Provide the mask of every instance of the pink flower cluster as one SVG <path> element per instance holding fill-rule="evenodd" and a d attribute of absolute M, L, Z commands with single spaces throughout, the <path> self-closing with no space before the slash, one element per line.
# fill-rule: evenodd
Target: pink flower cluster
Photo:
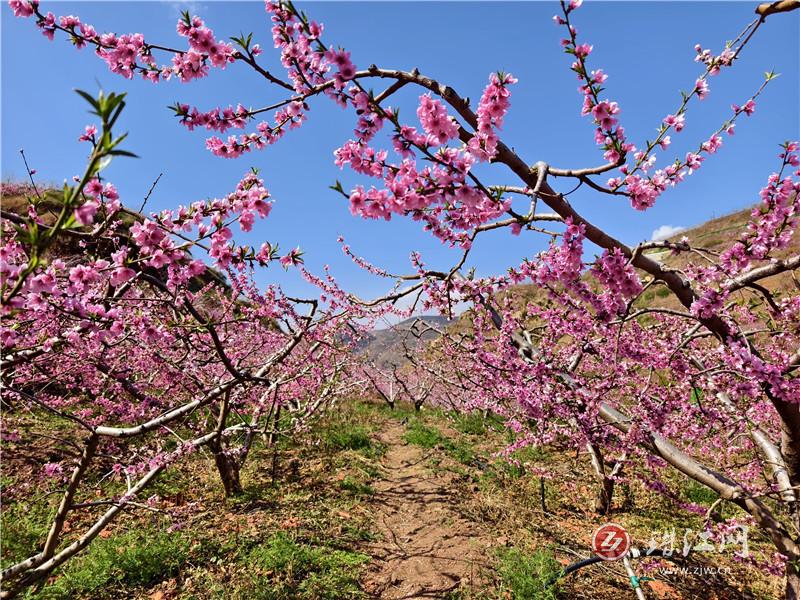
<path fill-rule="evenodd" d="M 23 196 L 27 196 L 35 193 L 34 185 L 29 182 L 4 181 L 0 183 L 0 197 Z"/>
<path fill-rule="evenodd" d="M 426 141 L 431 145 L 440 145 L 445 144 L 452 139 L 458 137 L 459 130 L 458 125 L 452 117 L 448 115 L 447 111 L 441 101 L 431 98 L 430 93 L 420 96 L 417 111 L 417 115 L 424 130 L 429 136 Z"/>
<path fill-rule="evenodd" d="M 395 116 L 392 108 L 384 108 L 376 106 L 370 99 L 369 95 L 359 87 L 354 85 L 349 90 L 352 105 L 358 115 L 358 121 L 354 131 L 357 138 L 360 143 L 365 144 L 372 140 L 377 133 L 383 128 L 386 119 L 391 119 Z"/>
<path fill-rule="evenodd" d="M 198 58 L 202 60 L 208 58 L 212 65 L 224 69 L 227 64 L 235 60 L 233 47 L 229 44 L 215 39 L 213 31 L 204 25 L 203 21 L 199 17 L 195 16 L 190 19 L 180 20 L 176 28 L 178 34 L 188 39 L 191 50 L 183 55 L 195 54 L 189 60 L 194 64 Z M 184 82 L 191 78 L 183 77 Z M 175 57 L 172 64 L 176 64 Z"/>
<path fill-rule="evenodd" d="M 748 268 L 753 260 L 767 260 L 773 251 L 787 247 L 793 237 L 800 218 L 800 183 L 789 176 L 781 178 L 778 173 L 774 173 L 769 177 L 767 185 L 760 191 L 761 204 L 753 209 L 752 218 L 748 224 L 747 231 L 742 237 L 720 256 L 720 263 L 728 275 L 732 276 Z M 786 143 L 786 151 L 781 155 L 785 165 L 798 162 L 797 155 L 792 153 L 798 149 L 798 142 Z"/>
<path fill-rule="evenodd" d="M 606 250 L 600 258 L 596 261 L 592 271 L 595 277 L 605 286 L 606 290 L 602 296 L 601 300 L 606 311 L 611 314 L 620 314 L 626 307 L 626 301 L 636 297 L 642 290 L 641 280 L 627 257 L 623 255 L 619 248 L 614 248 L 613 251 Z"/>
<path fill-rule="evenodd" d="M 460 149 L 441 147 L 434 157 L 433 165 L 426 166 L 420 170 L 413 159 L 407 158 L 397 165 L 386 163 L 387 151 L 378 151 L 352 139 L 336 151 L 336 164 L 341 167 L 348 165 L 357 172 L 382 179 L 385 188 L 365 190 L 362 186 L 356 186 L 349 196 L 351 212 L 362 217 L 389 219 L 392 214 L 413 214 L 415 219 L 422 220 L 433 234 L 445 241 L 467 247 L 469 240 L 456 230 L 465 230 L 500 215 L 508 209 L 508 202 L 495 200 L 465 181 L 473 162 L 472 154 Z M 422 141 L 418 138 L 413 141 L 398 142 L 399 132 L 394 144 L 403 146 Z M 406 128 L 406 132 L 418 137 L 413 128 Z"/>
<path fill-rule="evenodd" d="M 273 125 L 266 121 L 262 121 L 256 126 L 257 132 L 237 136 L 233 135 L 226 140 L 216 137 L 211 137 L 206 140 L 206 146 L 214 155 L 226 158 L 237 158 L 246 152 L 256 149 L 260 149 L 273 144 L 283 137 L 287 129 L 293 129 L 301 126 L 306 117 L 303 108 L 303 103 L 299 101 L 293 101 L 284 108 L 275 112 Z M 180 121 L 191 129 L 196 125 L 203 124 L 208 129 L 226 130 L 228 127 L 243 128 L 246 111 L 242 112 L 240 107 L 233 113 L 233 120 L 229 121 L 225 115 L 225 110 L 220 114 L 220 109 L 215 109 L 206 113 L 195 113 L 195 109 Z M 186 105 L 179 105 L 182 112 Z"/>
<path fill-rule="evenodd" d="M 714 289 L 707 289 L 704 293 L 693 302 L 690 308 L 692 314 L 701 319 L 709 319 L 719 314 L 723 307 L 728 295 L 725 291 L 721 291 Z"/>
<path fill-rule="evenodd" d="M 696 152 L 687 152 L 683 160 L 679 159 L 662 169 L 658 169 L 651 175 L 647 175 L 656 163 L 656 155 L 649 155 L 644 151 L 635 152 L 636 165 L 632 169 L 627 165 L 622 165 L 619 169 L 625 178 L 613 177 L 608 180 L 607 185 L 613 190 L 623 190 L 630 198 L 632 207 L 638 210 L 645 210 L 653 206 L 660 195 L 669 187 L 673 187 L 698 170 L 708 155 L 715 154 L 723 144 L 723 139 L 720 135 L 723 131 L 729 135 L 734 135 L 735 121 L 740 114 L 750 115 L 754 111 L 755 102 L 752 98 L 742 107 L 732 105 L 733 114 L 732 118 L 700 145 Z M 685 117 L 683 113 L 667 115 L 663 120 L 663 125 L 660 131 L 658 144 L 664 149 L 670 145 L 670 137 L 663 135 L 672 128 L 676 133 L 683 130 L 685 123 Z"/>
<path fill-rule="evenodd" d="M 359 116 L 355 139 L 346 142 L 334 152 L 336 165 L 342 168 L 347 164 L 354 172 L 383 180 L 383 189 L 356 186 L 348 195 L 351 213 L 364 217 L 389 220 L 392 214 L 412 214 L 414 219 L 423 221 L 426 228 L 442 240 L 467 248 L 471 242 L 464 231 L 498 216 L 509 209 L 509 202 L 492 197 L 467 181 L 473 164 L 478 160 L 486 160 L 495 153 L 497 140 L 495 128 L 500 127 L 509 105 L 507 85 L 517 81 L 510 76 L 493 74 L 483 94 L 478 114 L 479 130 L 465 147 L 453 148 L 444 145 L 459 136 L 459 125 L 448 113 L 443 103 L 429 94 L 420 96 L 417 114 L 424 133 L 419 133 L 415 127 L 397 122 L 392 110 L 373 106 L 368 95 L 354 85 L 348 91 L 350 102 Z M 368 145 L 387 119 L 396 125 L 391 144 L 403 160 L 396 164 L 389 162 L 387 150 L 378 150 Z M 432 164 L 419 168 L 415 151 L 420 151 Z M 432 153 L 431 148 L 438 147 L 438 151 Z"/>
<path fill-rule="evenodd" d="M 206 112 L 201 112 L 195 107 L 179 103 L 172 108 L 180 119 L 180 123 L 185 126 L 191 131 L 196 127 L 203 127 L 209 130 L 224 132 L 229 129 L 243 129 L 251 115 L 250 111 L 240 104 L 235 108 L 231 106 L 224 108 L 215 108 Z"/>
<path fill-rule="evenodd" d="M 252 171 L 243 177 L 237 185 L 235 190 L 226 197 L 205 202 L 196 202 L 187 207 L 180 207 L 176 210 L 163 211 L 151 225 L 139 225 L 143 236 L 141 240 L 136 239 L 150 251 L 156 245 L 163 253 L 154 252 L 161 267 L 171 262 L 169 253 L 174 247 L 174 241 L 165 234 L 191 231 L 195 226 L 201 237 L 210 237 L 211 242 L 209 254 L 219 268 L 226 269 L 231 263 L 242 265 L 247 260 L 264 260 L 264 254 L 257 258 L 253 249 L 246 247 L 238 247 L 232 243 L 233 235 L 228 224 L 237 218 L 242 231 L 251 231 L 256 218 L 266 218 L 271 211 L 270 194 L 263 185 L 263 181 Z M 200 262 L 196 266 L 201 272 L 204 268 Z"/>
<path fill-rule="evenodd" d="M 570 287 L 579 281 L 583 266 L 582 258 L 585 226 L 574 224 L 569 218 L 566 223 L 567 227 L 562 237 L 562 243 L 557 245 L 553 242 L 548 250 L 540 254 L 535 262 L 525 262 L 520 270 L 521 277 L 528 277 L 538 285 L 543 287 L 558 282 Z"/>
<path fill-rule="evenodd" d="M 96 214 L 101 205 L 105 206 L 106 212 L 110 215 L 116 213 L 121 207 L 119 199 L 119 195 L 114 185 L 109 182 L 103 184 L 96 176 L 85 185 L 83 192 L 87 200 L 75 210 L 75 218 L 78 223 L 85 226 L 93 223 Z"/>
<path fill-rule="evenodd" d="M 708 49 L 703 49 L 700 44 L 695 44 L 696 55 L 694 61 L 701 62 L 707 66 L 707 73 L 713 76 L 718 74 L 722 67 L 727 67 L 732 65 L 733 61 L 736 57 L 736 52 L 730 47 L 726 47 L 720 54 L 716 56 Z"/>
<path fill-rule="evenodd" d="M 141 33 L 123 34 L 118 37 L 111 32 L 100 36 L 96 54 L 105 61 L 111 71 L 131 80 L 138 69 L 144 78 L 157 82 L 160 74 L 145 42 L 144 37 Z M 152 68 L 145 68 L 138 64 L 140 60 Z M 196 71 L 201 69 L 198 63 Z M 93 37 L 88 41 L 96 41 Z M 188 68 L 185 74 L 189 75 Z"/>
<path fill-rule="evenodd" d="M 325 52 L 324 57 L 331 65 L 336 67 L 337 71 L 334 75 L 334 81 L 337 89 L 342 89 L 346 82 L 354 78 L 356 71 L 355 65 L 350 61 L 350 53 L 342 49 L 336 50 L 331 48 Z"/>
<path fill-rule="evenodd" d="M 280 49 L 282 63 L 285 68 L 296 92 L 306 93 L 316 86 L 321 86 L 332 82 L 332 86 L 326 89 L 325 93 L 340 102 L 344 103 L 343 92 L 345 82 L 354 78 L 356 71 L 348 52 L 343 50 L 325 49 L 318 40 L 323 30 L 323 26 L 313 21 L 306 23 L 298 19 L 297 15 L 278 1 L 267 0 L 265 7 L 273 22 L 272 35 L 275 47 Z M 332 79 L 328 75 L 332 66 L 338 68 Z"/>
<path fill-rule="evenodd" d="M 178 22 L 177 29 L 179 34 L 189 39 L 189 50 L 172 50 L 171 65 L 158 66 L 152 54 L 152 48 L 141 33 L 117 35 L 113 33 L 99 34 L 92 25 L 80 22 L 80 18 L 72 15 L 57 17 L 50 11 L 45 16 L 38 11 L 39 0 L 10 0 L 9 4 L 17 17 L 37 17 L 37 25 L 48 39 L 53 40 L 55 32 L 60 30 L 68 34 L 75 47 L 80 49 L 88 45 L 94 46 L 96 54 L 105 61 L 111 71 L 131 80 L 137 71 L 144 78 L 153 82 L 170 79 L 173 75 L 185 82 L 206 76 L 209 70 L 209 64 L 223 69 L 227 64 L 236 60 L 236 53 L 231 45 L 215 38 L 212 30 L 206 27 L 199 17 L 187 17 Z"/>
<path fill-rule="evenodd" d="M 620 110 L 618 103 L 599 98 L 603 90 L 602 85 L 609 76 L 601 69 L 588 71 L 586 60 L 593 50 L 593 46 L 586 43 L 577 44 L 577 30 L 570 23 L 569 16 L 573 11 L 581 6 L 582 2 L 562 3 L 563 17 L 557 15 L 553 18 L 556 24 L 566 26 L 569 36 L 561 41 L 566 52 L 576 57 L 570 68 L 576 73 L 577 78 L 583 82 L 579 89 L 584 98 L 581 112 L 584 116 L 591 115 L 594 123 L 598 126 L 595 132 L 595 142 L 604 149 L 604 159 L 611 163 L 619 163 L 624 161 L 626 154 L 637 150 L 633 144 L 627 143 L 623 127 L 619 125 L 618 116 Z"/>
<path fill-rule="evenodd" d="M 193 79 L 205 77 L 209 71 L 208 60 L 214 66 L 224 69 L 227 64 L 236 60 L 233 47 L 228 43 L 216 40 L 212 30 L 206 27 L 201 19 L 196 16 L 189 18 L 187 17 L 178 22 L 176 27 L 178 34 L 188 39 L 190 48 L 188 51 L 175 53 L 172 58 L 172 71 L 162 70 L 162 77 L 167 79 L 174 73 L 182 82 L 187 82 Z M 152 80 L 157 80 L 157 74 Z M 150 66 L 154 69 L 155 65 Z"/>
<path fill-rule="evenodd" d="M 752 210 L 751 218 L 743 235 L 720 255 L 718 264 L 696 269 L 695 280 L 705 289 L 691 307 L 691 313 L 701 318 L 709 318 L 720 314 L 729 295 L 726 285 L 730 280 L 750 267 L 754 261 L 764 261 L 774 258 L 773 252 L 787 247 L 793 238 L 800 219 L 800 182 L 789 176 L 782 177 L 780 173 L 773 173 L 768 179 L 767 184 L 760 192 L 761 203 Z M 800 164 L 800 160 L 795 153 L 798 148 L 798 142 L 788 142 L 783 145 L 784 151 L 778 156 L 782 159 L 781 172 L 792 163 Z"/>
<path fill-rule="evenodd" d="M 497 154 L 498 137 L 496 131 L 502 127 L 504 118 L 510 107 L 510 92 L 508 86 L 518 81 L 511 74 L 493 73 L 490 77 L 490 82 L 483 91 L 477 111 L 477 129 L 474 135 L 469 141 L 467 146 L 471 154 L 479 161 L 489 161 Z"/>
<path fill-rule="evenodd" d="M 9 5 L 16 17 L 26 18 L 32 16 L 38 8 L 39 0 L 9 0 Z"/>

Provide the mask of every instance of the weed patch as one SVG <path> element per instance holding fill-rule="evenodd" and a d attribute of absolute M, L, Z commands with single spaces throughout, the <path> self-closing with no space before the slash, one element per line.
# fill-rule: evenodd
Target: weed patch
<path fill-rule="evenodd" d="M 51 585 L 46 587 L 37 597 L 50 600 L 80 597 L 105 598 L 118 598 L 122 596 L 119 592 L 120 588 L 147 586 L 176 575 L 182 567 L 189 553 L 189 540 L 180 534 L 150 529 L 137 529 L 104 539 L 98 538 L 89 547 L 86 552 L 69 562 L 59 578 Z"/>
<path fill-rule="evenodd" d="M 2 531 L 2 567 L 4 568 L 26 558 L 30 555 L 33 548 L 40 549 L 39 545 L 44 543 L 49 527 L 49 520 L 55 509 L 53 507 L 36 503 L 15 503 L 3 507 L 0 531 Z"/>
<path fill-rule="evenodd" d="M 408 423 L 404 439 L 407 443 L 425 448 L 433 448 L 440 445 L 443 445 L 446 439 L 439 430 L 428 426 L 415 418 Z"/>
<path fill-rule="evenodd" d="M 366 597 L 358 586 L 358 578 L 361 567 L 370 559 L 366 555 L 323 547 L 315 547 L 298 542 L 282 532 L 272 537 L 262 545 L 252 550 L 247 557 L 252 573 L 250 584 L 241 597 L 257 600 L 354 599 Z"/>
<path fill-rule="evenodd" d="M 322 431 L 321 435 L 322 439 L 326 446 L 332 449 L 340 451 L 350 450 L 356 451 L 369 458 L 378 458 L 384 451 L 383 447 L 372 439 L 370 430 L 364 426 L 356 425 L 352 425 L 342 426 L 342 423 L 334 424 Z"/>
<path fill-rule="evenodd" d="M 375 490 L 368 484 L 359 481 L 353 478 L 346 476 L 340 483 L 340 488 L 358 496 L 369 496 L 374 494 Z"/>
<path fill-rule="evenodd" d="M 547 587 L 547 582 L 557 575 L 562 568 L 549 551 L 534 551 L 525 553 L 517 549 L 508 549 L 500 552 L 498 573 L 501 579 L 501 590 L 506 592 L 507 596 L 516 600 L 555 600 L 557 596 L 556 586 Z"/>

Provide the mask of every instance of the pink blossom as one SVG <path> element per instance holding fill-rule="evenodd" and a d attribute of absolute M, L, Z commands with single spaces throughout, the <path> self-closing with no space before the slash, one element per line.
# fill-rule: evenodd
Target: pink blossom
<path fill-rule="evenodd" d="M 744 106 L 740 106 L 736 104 L 732 104 L 731 107 L 735 114 L 739 114 L 740 112 L 744 112 L 748 116 L 752 115 L 755 109 L 755 102 L 753 99 L 749 99 Z"/>
<path fill-rule="evenodd" d="M 575 47 L 574 51 L 576 56 L 580 59 L 585 59 L 592 51 L 594 47 L 590 45 L 585 43 Z"/>
<path fill-rule="evenodd" d="M 13 11 L 14 15 L 17 17 L 29 17 L 33 15 L 36 8 L 38 8 L 39 2 L 38 0 L 9 0 L 9 5 Z"/>
<path fill-rule="evenodd" d="M 722 145 L 722 139 L 719 135 L 715 134 L 705 142 L 701 145 L 701 149 L 707 153 L 712 154 L 716 152 Z"/>
<path fill-rule="evenodd" d="M 683 114 L 675 115 L 670 114 L 663 119 L 663 123 L 669 127 L 673 127 L 676 132 L 682 131 L 685 125 L 685 117 Z"/>
<path fill-rule="evenodd" d="M 424 130 L 433 137 L 437 144 L 443 144 L 450 140 L 458 136 L 458 127 L 454 120 L 447 114 L 447 110 L 439 100 L 432 99 L 430 94 L 426 94 L 419 97 L 419 106 L 417 110 L 417 115 Z"/>
<path fill-rule="evenodd" d="M 280 258 L 280 261 L 279 261 L 284 268 L 288 268 L 290 266 L 296 266 L 303 263 L 302 253 L 299 247 L 297 247 L 292 250 L 286 255 Z"/>
<path fill-rule="evenodd" d="M 706 80 L 702 78 L 696 79 L 696 81 L 694 90 L 700 100 L 704 100 L 709 92 L 709 87 Z"/>
<path fill-rule="evenodd" d="M 112 272 L 109 281 L 113 286 L 117 287 L 130 280 L 137 275 L 133 269 L 125 267 L 119 267 Z"/>
<path fill-rule="evenodd" d="M 53 478 L 57 478 L 62 476 L 63 472 L 63 466 L 59 463 L 45 463 L 43 466 L 43 470 L 46 477 Z"/>
<path fill-rule="evenodd" d="M 74 215 L 77 222 L 84 226 L 89 225 L 92 223 L 99 207 L 99 202 L 91 197 L 79 207 L 75 211 Z"/>
<path fill-rule="evenodd" d="M 88 182 L 85 186 L 83 190 L 84 194 L 93 198 L 97 198 L 102 194 L 103 190 L 103 186 L 99 179 L 95 177 Z"/>
<path fill-rule="evenodd" d="M 97 132 L 96 126 L 92 125 L 87 125 L 85 128 L 85 132 L 79 137 L 79 141 L 92 141 Z"/>
<path fill-rule="evenodd" d="M 686 154 L 685 161 L 686 165 L 689 169 L 690 174 L 695 170 L 699 169 L 702 163 L 705 159 L 697 153 L 690 152 Z"/>

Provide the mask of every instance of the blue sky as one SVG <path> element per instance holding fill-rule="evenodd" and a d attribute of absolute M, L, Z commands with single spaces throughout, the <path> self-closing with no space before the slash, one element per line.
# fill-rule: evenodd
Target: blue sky
<path fill-rule="evenodd" d="M 73 88 L 128 92 L 128 105 L 120 126 L 131 132 L 126 147 L 142 158 L 116 160 L 106 171 L 127 204 L 137 208 L 157 174 L 164 174 L 147 207 L 154 210 L 228 193 L 250 166 L 259 167 L 276 202 L 271 216 L 242 240 L 255 245 L 267 239 L 286 249 L 300 244 L 313 271 L 328 263 L 343 284 L 365 297 L 383 292 L 388 284 L 357 269 L 341 252 L 335 238 L 342 233 L 356 252 L 392 271 L 408 271 L 408 253 L 418 249 L 430 266 L 446 267 L 455 255 L 409 220 L 364 221 L 351 217 L 345 200 L 327 188 L 338 178 L 348 188 L 360 180 L 334 166 L 331 152 L 352 135 L 354 116 L 321 97 L 313 102 L 308 121 L 276 145 L 233 161 L 215 157 L 204 149 L 204 132 L 187 132 L 165 107 L 177 100 L 206 108 L 240 102 L 257 108 L 283 97 L 241 64 L 189 84 L 128 81 L 111 73 L 90 50 L 75 51 L 63 37 L 47 42 L 30 20 L 16 19 L 6 5 L 2 11 L 2 177 L 19 178 L 25 174 L 18 151 L 21 146 L 42 180 L 59 182 L 83 170 L 86 148 L 75 141 L 90 118 Z M 502 138 L 532 164 L 541 159 L 557 167 L 582 167 L 603 162 L 593 140 L 591 123 L 579 116 L 581 101 L 568 56 L 560 50 L 562 31 L 550 19 L 559 10 L 556 2 L 299 2 L 310 16 L 325 24 L 325 42 L 350 49 L 354 63 L 419 70 L 446 83 L 477 102 L 490 71 L 502 70 L 518 76 Z M 689 180 L 662 196 L 655 208 L 640 214 L 619 200 L 580 190 L 570 198 L 582 214 L 630 244 L 646 239 L 661 225 L 688 226 L 754 203 L 766 177 L 777 165 L 778 144 L 799 134 L 800 13 L 770 17 L 732 69 L 712 79 L 709 98 L 692 104 L 685 128 L 662 158 L 670 160 L 696 146 L 728 116 L 731 102 L 743 103 L 763 80 L 763 72 L 772 69 L 783 74 L 768 86 L 753 117 L 740 121 L 736 135 Z M 594 45 L 589 66 L 608 72 L 607 95 L 620 103 L 626 132 L 637 144 L 653 134 L 662 117 L 679 106 L 679 90 L 689 90 L 701 69 L 693 60 L 695 42 L 717 51 L 752 19 L 755 2 L 588 2 L 573 16 L 581 39 Z M 264 49 L 263 64 L 279 73 L 281 69 L 271 43 L 269 22 L 261 2 L 42 2 L 43 11 L 78 15 L 101 31 L 143 32 L 149 42 L 184 46 L 174 29 L 179 10 L 186 6 L 204 18 L 219 38 L 251 32 Z M 534 234 L 513 237 L 503 231 L 484 236 L 473 253 L 471 263 L 482 276 L 497 272 L 544 248 L 546 240 Z M 296 276 L 271 267 L 261 280 L 281 282 L 292 294 L 306 289 Z M 414 119 L 414 103 L 419 92 L 402 92 L 394 102 L 408 121 Z M 482 172 L 489 184 L 517 183 L 504 169 L 495 166 Z M 564 192 L 571 186 L 562 181 L 557 187 Z"/>

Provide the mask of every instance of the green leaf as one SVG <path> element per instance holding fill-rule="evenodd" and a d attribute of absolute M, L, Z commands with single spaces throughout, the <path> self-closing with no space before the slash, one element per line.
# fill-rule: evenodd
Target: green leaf
<path fill-rule="evenodd" d="M 119 145 L 122 141 L 127 138 L 128 134 L 127 132 L 118 137 L 117 139 L 110 142 L 109 149 L 112 149 Z"/>
<path fill-rule="evenodd" d="M 91 95 L 84 91 L 79 89 L 75 89 L 75 92 L 83 98 L 93 107 L 97 110 L 99 107 L 97 101 Z"/>
<path fill-rule="evenodd" d="M 139 158 L 139 156 L 129 151 L 123 150 L 111 150 L 108 154 L 111 156 L 122 156 L 134 158 Z"/>
<path fill-rule="evenodd" d="M 345 195 L 345 193 L 342 187 L 342 185 L 340 181 L 336 180 L 335 185 L 328 186 L 330 187 L 329 188 L 342 194 Z"/>

